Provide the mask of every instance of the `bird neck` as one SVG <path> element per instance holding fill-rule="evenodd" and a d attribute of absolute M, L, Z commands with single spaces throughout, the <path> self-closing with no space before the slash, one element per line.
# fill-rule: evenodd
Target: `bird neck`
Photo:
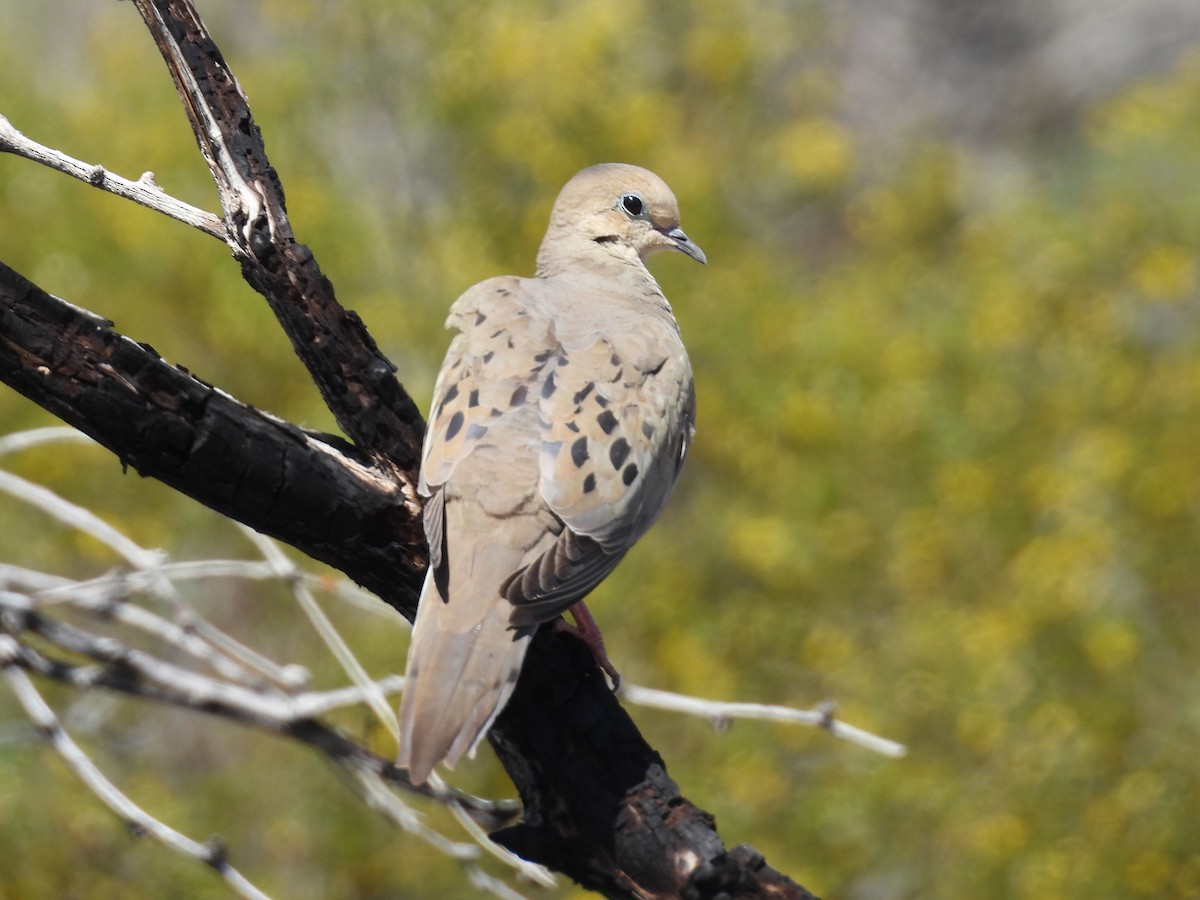
<path fill-rule="evenodd" d="M 654 280 L 636 251 L 626 242 L 613 238 L 593 239 L 577 233 L 555 235 L 548 234 L 540 247 L 537 258 L 537 277 L 550 277 L 576 271 L 601 273 L 624 279 L 643 277 L 648 280 Z"/>
<path fill-rule="evenodd" d="M 575 258 L 553 255 L 548 266 L 544 265 L 540 256 L 536 282 L 545 293 L 550 308 L 565 302 L 572 310 L 572 315 L 579 317 L 586 308 L 589 323 L 597 319 L 609 327 L 618 319 L 633 313 L 644 327 L 647 316 L 668 324 L 677 331 L 671 307 L 654 277 L 635 254 L 632 262 L 615 255 L 598 254 L 593 250 L 584 257 Z"/>

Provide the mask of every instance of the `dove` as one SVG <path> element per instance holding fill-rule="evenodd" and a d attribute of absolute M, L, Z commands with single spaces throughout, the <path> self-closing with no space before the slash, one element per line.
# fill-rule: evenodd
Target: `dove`
<path fill-rule="evenodd" d="M 601 164 L 582 170 L 565 185 L 554 204 L 533 278 L 503 276 L 475 284 L 452 305 L 445 327 L 456 330 L 435 385 L 418 484 L 430 559 L 409 647 L 399 718 L 398 766 L 407 769 L 412 784 L 423 784 L 439 763 L 451 768 L 483 738 L 515 687 L 527 648 L 537 627 L 572 609 L 584 637 L 591 636 L 584 597 L 608 575 L 660 514 L 683 465 L 694 432 L 695 402 L 691 368 L 671 306 L 644 263 L 659 250 L 677 251 L 703 264 L 707 257 L 680 227 L 678 204 L 669 187 L 654 173 L 630 164 Z M 592 643 L 599 662 L 606 663 L 601 644 Z"/>

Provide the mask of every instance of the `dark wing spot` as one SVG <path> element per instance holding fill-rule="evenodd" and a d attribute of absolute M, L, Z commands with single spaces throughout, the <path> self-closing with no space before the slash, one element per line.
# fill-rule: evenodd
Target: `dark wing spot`
<path fill-rule="evenodd" d="M 469 407 L 473 408 L 479 406 L 479 389 L 473 389 L 469 395 Z"/>
<path fill-rule="evenodd" d="M 464 414 L 460 411 L 454 414 L 447 427 L 445 439 L 448 441 L 453 439 L 461 429 L 465 420 Z"/>
<path fill-rule="evenodd" d="M 590 382 L 573 396 L 574 403 L 579 404 L 583 402 L 595 386 L 594 382 Z"/>
<path fill-rule="evenodd" d="M 648 370 L 647 375 L 657 375 L 663 368 L 667 359 L 665 358 L 654 367 Z"/>
<path fill-rule="evenodd" d="M 572 443 L 571 450 L 572 460 L 576 467 L 582 467 L 589 458 L 587 445 L 588 441 L 587 436 L 582 436 Z"/>
<path fill-rule="evenodd" d="M 564 424 L 566 428 L 574 433 L 580 433 L 580 426 L 574 421 L 568 421 Z"/>
<path fill-rule="evenodd" d="M 454 400 L 459 394 L 459 388 L 457 382 L 450 387 L 450 388 L 445 395 L 442 402 L 443 407 Z"/>
<path fill-rule="evenodd" d="M 471 441 L 477 440 L 486 435 L 488 431 L 487 427 L 473 422 L 468 428 L 466 440 Z"/>
<path fill-rule="evenodd" d="M 559 367 L 568 365 L 569 359 L 565 353 L 560 355 L 557 361 L 557 364 Z"/>
<path fill-rule="evenodd" d="M 527 386 L 522 385 L 515 389 L 510 399 L 510 407 L 516 407 L 525 403 L 527 395 Z"/>
<path fill-rule="evenodd" d="M 555 380 L 555 375 L 553 371 L 543 384 L 541 392 L 542 398 L 547 399 L 553 395 L 557 387 Z"/>
<path fill-rule="evenodd" d="M 538 363 L 544 363 L 552 356 L 554 351 L 551 349 L 540 352 L 534 356 L 534 361 Z"/>
<path fill-rule="evenodd" d="M 611 410 L 605 409 L 597 418 L 597 422 L 600 426 L 606 435 L 612 433 L 618 423 L 617 418 Z"/>
<path fill-rule="evenodd" d="M 503 414 L 501 410 L 493 407 L 490 411 L 490 417 L 494 418 L 499 417 Z"/>
<path fill-rule="evenodd" d="M 621 359 L 616 353 L 612 353 L 610 359 L 610 363 L 614 366 L 621 366 Z"/>
<path fill-rule="evenodd" d="M 609 452 L 610 460 L 614 469 L 620 469 L 624 464 L 630 452 L 630 446 L 624 438 L 618 438 L 612 445 Z"/>
<path fill-rule="evenodd" d="M 596 402 L 600 407 L 605 408 L 609 406 L 609 400 L 601 394 L 597 393 L 595 398 Z"/>
<path fill-rule="evenodd" d="M 594 473 L 586 476 L 586 477 L 583 483 L 583 493 L 587 494 L 593 492 L 596 487 L 596 479 Z"/>
<path fill-rule="evenodd" d="M 485 322 L 487 317 L 485 313 L 481 312 L 478 312 L 474 322 L 475 326 L 479 326 Z"/>
<path fill-rule="evenodd" d="M 645 438 L 649 440 L 653 438 L 655 431 L 655 426 L 649 421 L 643 421 L 641 430 Z"/>
<path fill-rule="evenodd" d="M 637 478 L 639 470 L 636 464 L 631 463 L 623 469 L 622 477 L 623 483 L 628 487 Z"/>
<path fill-rule="evenodd" d="M 489 363 L 494 356 L 494 351 L 488 351 L 484 353 L 483 359 L 484 363 Z"/>

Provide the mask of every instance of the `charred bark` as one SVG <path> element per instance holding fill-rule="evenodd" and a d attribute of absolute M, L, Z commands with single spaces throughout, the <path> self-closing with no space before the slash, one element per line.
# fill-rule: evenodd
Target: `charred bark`
<path fill-rule="evenodd" d="M 425 562 L 425 542 L 420 520 L 407 505 L 398 484 L 370 466 L 357 450 L 340 439 L 311 433 L 244 404 L 161 359 L 153 349 L 113 331 L 110 322 L 48 294 L 0 262 L 0 380 L 100 443 L 141 475 L 156 478 L 214 510 L 290 544 L 315 559 L 334 566 L 408 616 L 413 616 Z"/>

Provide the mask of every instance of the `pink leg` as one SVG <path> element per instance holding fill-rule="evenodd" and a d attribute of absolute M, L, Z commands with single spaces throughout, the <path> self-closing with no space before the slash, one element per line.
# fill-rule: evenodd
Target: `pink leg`
<path fill-rule="evenodd" d="M 621 679 L 619 673 L 607 655 L 602 634 L 598 624 L 583 601 L 579 601 L 569 609 L 577 624 L 573 626 L 560 619 L 557 624 L 558 630 L 572 634 L 585 643 L 591 651 L 597 666 L 605 672 L 611 679 L 614 691 L 619 687 Z"/>

